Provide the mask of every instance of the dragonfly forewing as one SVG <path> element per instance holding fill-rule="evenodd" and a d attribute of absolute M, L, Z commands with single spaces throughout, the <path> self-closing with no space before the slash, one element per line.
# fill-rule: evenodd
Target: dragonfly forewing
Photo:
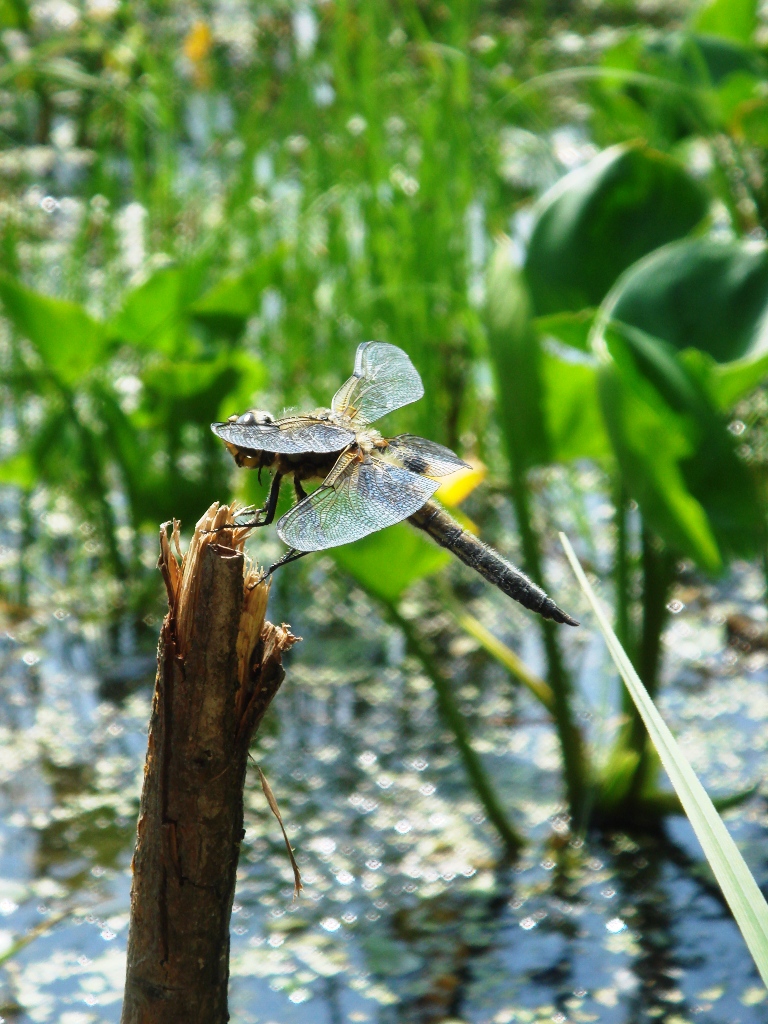
<path fill-rule="evenodd" d="M 250 423 L 228 422 L 212 424 L 212 430 L 224 440 L 243 448 L 285 454 L 326 453 L 344 450 L 355 438 L 354 431 L 308 416 L 286 417 L 269 423 Z"/>
<path fill-rule="evenodd" d="M 336 393 L 332 401 L 332 408 L 335 413 L 345 416 L 360 424 L 372 423 L 388 413 L 423 398 L 424 390 L 420 375 L 405 352 L 393 345 L 381 342 L 366 342 L 358 346 L 353 374 Z"/>

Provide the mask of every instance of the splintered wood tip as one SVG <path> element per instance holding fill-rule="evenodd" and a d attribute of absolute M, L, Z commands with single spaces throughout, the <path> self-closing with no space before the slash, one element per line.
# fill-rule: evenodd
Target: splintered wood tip
<path fill-rule="evenodd" d="M 250 530 L 236 524 L 236 517 L 248 510 L 236 503 L 229 505 L 215 502 L 199 520 L 187 551 L 182 555 L 180 545 L 180 524 L 178 520 L 163 524 L 160 531 L 160 555 L 158 564 L 166 585 L 170 612 L 175 621 L 177 638 L 183 656 L 190 634 L 203 562 L 207 550 L 215 546 L 224 557 L 239 555 L 244 556 L 243 605 L 238 643 L 238 655 L 244 671 L 263 627 L 269 591 L 269 580 L 264 580 L 256 563 L 244 554 L 244 544 Z"/>

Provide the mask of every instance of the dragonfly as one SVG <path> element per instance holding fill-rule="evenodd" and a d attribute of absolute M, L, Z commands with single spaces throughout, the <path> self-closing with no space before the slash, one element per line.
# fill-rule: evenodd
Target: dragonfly
<path fill-rule="evenodd" d="M 213 431 L 225 444 L 238 467 L 272 471 L 272 483 L 264 507 L 247 513 L 251 520 L 237 525 L 250 528 L 268 526 L 274 521 L 281 484 L 291 478 L 298 502 L 280 518 L 275 529 L 290 550 L 264 574 L 308 554 L 347 544 L 406 519 L 512 599 L 545 618 L 574 626 L 579 625 L 524 573 L 466 529 L 432 499 L 443 478 L 468 465 L 451 450 L 430 440 L 408 433 L 386 438 L 371 425 L 387 414 L 419 400 L 425 394 L 421 378 L 406 352 L 392 344 L 371 340 L 358 345 L 353 374 L 336 392 L 329 408 L 275 418 L 270 413 L 255 409 L 211 425 Z M 316 479 L 321 484 L 308 494 L 303 484 Z"/>

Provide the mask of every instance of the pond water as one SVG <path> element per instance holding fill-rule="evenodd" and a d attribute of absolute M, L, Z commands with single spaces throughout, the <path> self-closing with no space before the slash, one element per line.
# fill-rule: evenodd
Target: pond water
<path fill-rule="evenodd" d="M 326 559 L 285 570 L 271 595 L 270 618 L 289 622 L 303 641 L 287 657 L 287 677 L 252 751 L 276 793 L 303 875 L 305 892 L 293 901 L 291 871 L 278 828 L 252 772 L 246 795 L 246 834 L 232 924 L 231 1019 L 252 1024 L 594 1022 L 753 1024 L 767 1019 L 768 1001 L 741 937 L 724 907 L 686 821 L 671 819 L 664 836 L 573 836 L 563 807 L 556 740 L 540 709 L 441 612 L 426 587 L 410 598 L 403 611 L 426 626 L 470 725 L 475 745 L 509 813 L 531 841 L 514 867 L 498 868 L 499 845 L 463 772 L 452 741 L 437 717 L 431 684 L 405 652 L 403 637 Z M 0 1016 L 15 1023 L 110 1024 L 119 1021 L 128 918 L 131 856 L 149 717 L 157 620 L 139 640 L 132 629 L 111 630 L 53 591 L 30 618 L 5 621 L 0 644 L 0 953 L 11 951 L 0 972 Z M 768 747 L 768 659 L 760 652 L 741 654 L 725 646 L 724 616 L 738 610 L 760 618 L 761 577 L 754 567 L 741 565 L 717 588 L 692 581 L 679 591 L 683 606 L 667 628 L 663 710 L 712 793 L 730 793 L 761 781 Z M 570 660 L 580 675 L 581 713 L 594 743 L 605 749 L 616 716 L 617 687 L 588 623 L 568 636 Z M 529 618 L 481 586 L 466 593 L 474 611 L 536 668 L 540 655 Z M 767 882 L 765 800 L 758 794 L 726 817 L 758 881 Z M 584 614 L 579 596 L 561 570 L 564 605 Z"/>

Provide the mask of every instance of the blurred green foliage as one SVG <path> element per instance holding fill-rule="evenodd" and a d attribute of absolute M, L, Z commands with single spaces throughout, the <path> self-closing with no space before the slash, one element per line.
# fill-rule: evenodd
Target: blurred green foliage
<path fill-rule="evenodd" d="M 765 557 L 766 471 L 751 424 L 761 422 L 761 386 L 768 370 L 768 99 L 767 27 L 753 0 L 724 0 L 643 11 L 619 0 L 587 5 L 338 1 L 319 4 L 191 5 L 94 0 L 81 9 L 63 0 L 36 7 L 12 0 L 0 5 L 0 226 L 4 426 L 0 480 L 23 496 L 65 494 L 94 525 L 104 565 L 122 580 L 143 575 L 142 537 L 172 515 L 189 523 L 233 487 L 253 501 L 260 486 L 233 469 L 208 423 L 255 405 L 273 410 L 324 404 L 349 371 L 356 343 L 373 337 L 406 348 L 423 376 L 426 397 L 384 426 L 411 430 L 483 459 L 513 499 L 526 569 L 543 583 L 542 556 L 558 523 L 538 528 L 530 480 L 547 468 L 590 459 L 599 466 L 616 509 L 616 604 L 622 642 L 653 676 L 658 671 L 658 642 L 677 558 L 719 573 L 733 557 Z M 400 526 L 336 554 L 339 564 L 391 607 L 413 581 L 439 571 L 445 558 Z M 556 635 L 544 633 L 562 743 L 578 733 Z M 625 543 L 629 502 L 637 503 L 642 552 Z M 627 582 L 642 576 L 639 602 Z"/>

